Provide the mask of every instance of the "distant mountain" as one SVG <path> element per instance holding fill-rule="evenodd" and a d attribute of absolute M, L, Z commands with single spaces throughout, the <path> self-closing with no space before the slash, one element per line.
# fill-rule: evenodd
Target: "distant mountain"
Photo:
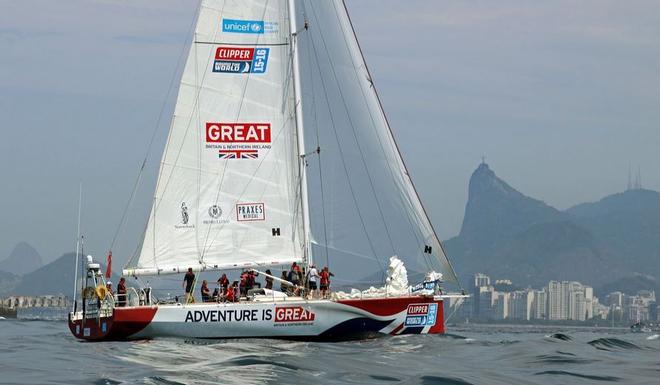
<path fill-rule="evenodd" d="M 598 221 L 603 221 L 600 207 L 586 205 L 562 212 L 540 201 L 524 195 L 496 176 L 486 163 L 482 163 L 472 174 L 469 185 L 469 194 L 463 225 L 459 235 L 445 242 L 445 247 L 464 283 L 469 283 L 474 273 L 481 272 L 491 275 L 493 279 L 510 279 L 517 285 L 544 286 L 550 280 L 575 280 L 592 285 L 602 285 L 635 271 L 625 263 L 624 255 L 620 251 L 622 247 L 614 248 L 609 245 L 613 242 L 627 244 L 626 229 L 613 227 L 597 228 Z M 611 239 L 607 240 L 602 235 L 609 230 Z M 652 214 L 653 218 L 660 220 L 660 215 Z M 631 221 L 637 215 L 629 214 Z M 648 236 L 649 245 L 652 237 Z"/>
<path fill-rule="evenodd" d="M 22 275 L 33 271 L 43 266 L 43 261 L 40 255 L 32 246 L 25 242 L 19 242 L 14 248 L 8 257 L 0 262 L 0 270 L 17 275 Z"/>
<path fill-rule="evenodd" d="M 21 295 L 34 295 L 63 294 L 68 296 L 72 295 L 74 276 L 75 253 L 66 253 L 51 263 L 31 273 L 24 275 L 21 281 L 14 289 L 12 294 Z M 114 273 L 111 280 L 116 283 L 118 278 Z M 102 263 L 102 271 L 105 271 L 105 267 Z"/>
<path fill-rule="evenodd" d="M 464 220 L 459 237 L 468 244 L 483 247 L 489 247 L 506 239 L 510 239 L 530 226 L 539 223 L 568 219 L 565 214 L 549 206 L 543 202 L 524 195 L 496 176 L 486 163 L 481 163 L 470 177 L 468 202 L 466 206 Z"/>
<path fill-rule="evenodd" d="M 4 296 L 12 292 L 17 284 L 21 281 L 21 277 L 4 271 L 0 271 L 0 297 Z"/>
<path fill-rule="evenodd" d="M 518 234 L 512 239 L 495 247 L 493 253 L 492 258 L 485 266 L 495 277 L 511 279 L 515 283 L 540 287 L 546 285 L 549 280 L 557 280 L 580 281 L 592 285 L 610 281 L 618 276 L 618 269 L 613 255 L 606 252 L 599 245 L 599 241 L 587 230 L 569 221 L 559 221 L 535 224 Z"/>
<path fill-rule="evenodd" d="M 628 295 L 634 295 L 641 290 L 655 290 L 656 296 L 660 295 L 660 282 L 651 276 L 642 274 L 632 274 L 634 275 L 624 277 L 601 286 L 594 288 L 594 294 L 602 298 L 608 294 L 613 292 L 618 291 Z"/>
<path fill-rule="evenodd" d="M 634 189 L 605 197 L 597 202 L 577 205 L 567 210 L 575 222 L 587 229 L 600 239 L 606 248 L 617 255 L 625 262 L 627 271 L 649 274 L 660 277 L 660 193 L 654 191 L 642 189 Z"/>

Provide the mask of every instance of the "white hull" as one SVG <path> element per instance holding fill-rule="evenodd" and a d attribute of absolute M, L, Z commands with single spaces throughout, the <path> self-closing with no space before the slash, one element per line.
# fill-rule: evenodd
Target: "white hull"
<path fill-rule="evenodd" d="M 202 338 L 249 338 L 254 337 L 335 340 L 366 338 L 380 335 L 444 333 L 442 298 L 410 296 L 336 301 L 326 300 L 290 300 L 273 302 L 215 303 L 161 305 L 148 307 L 117 308 L 107 317 L 87 319 L 83 325 L 81 312 L 71 316 L 70 327 L 75 337 L 91 340 L 135 339 L 165 337 Z"/>

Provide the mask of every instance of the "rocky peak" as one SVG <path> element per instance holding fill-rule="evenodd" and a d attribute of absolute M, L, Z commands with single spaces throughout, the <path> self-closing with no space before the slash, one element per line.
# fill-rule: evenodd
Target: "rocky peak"
<path fill-rule="evenodd" d="M 8 258 L 0 262 L 0 269 L 7 272 L 18 275 L 22 275 L 33 271 L 43 266 L 43 261 L 41 256 L 32 246 L 25 242 L 20 242 L 13 249 Z"/>
<path fill-rule="evenodd" d="M 509 238 L 533 224 L 545 222 L 552 220 L 563 219 L 566 215 L 540 201 L 526 196 L 515 189 L 497 176 L 486 163 L 482 162 L 473 173 L 470 179 L 468 202 L 466 206 L 464 219 L 460 237 L 471 242 L 477 242 L 480 246 L 489 247 L 495 242 Z"/>

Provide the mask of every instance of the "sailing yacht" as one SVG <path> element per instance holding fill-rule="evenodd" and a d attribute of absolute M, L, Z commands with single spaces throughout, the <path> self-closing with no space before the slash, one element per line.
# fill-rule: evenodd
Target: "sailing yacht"
<path fill-rule="evenodd" d="M 393 137 L 343 0 L 201 0 L 192 41 L 180 83 L 174 114 L 161 162 L 150 215 L 138 250 L 124 269 L 122 275 L 140 280 L 183 274 L 190 269 L 197 274 L 219 271 L 253 271 L 295 288 L 296 295 L 269 289 L 252 291 L 237 302 L 184 303 L 157 298 L 149 286 L 129 290 L 128 298 L 119 299 L 105 290 L 105 281 L 99 265 L 90 256 L 83 262 L 85 274 L 81 277 L 82 296 L 69 316 L 69 328 L 75 337 L 86 340 L 123 340 L 167 336 L 201 338 L 261 337 L 312 340 L 343 340 L 383 335 L 444 333 L 443 301 L 461 294 L 447 294 L 441 285 L 459 282 L 419 198 Z M 304 288 L 264 272 L 267 268 L 287 270 L 295 262 L 304 268 L 327 266 L 334 272 L 333 285 L 381 287 L 347 293 L 334 292 L 325 298 L 304 293 Z"/>

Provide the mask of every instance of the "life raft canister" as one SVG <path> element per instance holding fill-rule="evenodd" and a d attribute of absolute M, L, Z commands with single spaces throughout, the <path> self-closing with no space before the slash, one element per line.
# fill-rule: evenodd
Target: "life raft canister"
<path fill-rule="evenodd" d="M 96 295 L 95 288 L 93 287 L 84 287 L 82 291 L 82 297 L 85 299 L 92 299 Z"/>

